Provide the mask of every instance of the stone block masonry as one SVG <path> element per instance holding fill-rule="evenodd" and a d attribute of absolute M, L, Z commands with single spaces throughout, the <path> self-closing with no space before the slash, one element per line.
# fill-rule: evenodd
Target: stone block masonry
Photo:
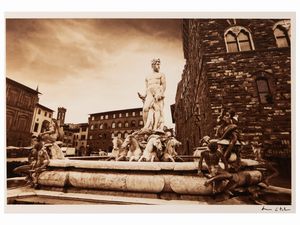
<path fill-rule="evenodd" d="M 216 120 L 222 108 L 234 108 L 239 116 L 239 125 L 243 141 L 247 143 L 242 152 L 242 157 L 253 157 L 250 144 L 255 140 L 263 144 L 263 156 L 272 158 L 287 159 L 291 158 L 291 66 L 290 47 L 278 47 L 274 32 L 274 25 L 281 20 L 274 19 L 190 19 L 183 21 L 183 47 L 186 63 L 181 80 L 178 85 L 176 97 L 175 112 L 176 133 L 179 140 L 184 144 L 179 154 L 192 154 L 195 147 L 199 146 L 199 141 L 205 134 L 215 138 Z M 245 28 L 249 32 L 252 49 L 247 51 L 228 52 L 226 45 L 225 33 L 228 29 L 236 26 Z M 266 80 L 267 88 L 263 87 L 266 101 L 261 97 L 258 88 L 257 80 Z"/>

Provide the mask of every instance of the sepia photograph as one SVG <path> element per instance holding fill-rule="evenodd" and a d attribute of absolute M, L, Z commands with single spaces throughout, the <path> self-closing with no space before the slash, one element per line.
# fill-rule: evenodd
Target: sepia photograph
<path fill-rule="evenodd" d="M 79 205 L 83 207 L 94 205 L 141 206 L 175 206 L 208 207 L 217 206 L 221 207 L 232 206 L 232 211 L 237 212 L 237 207 L 254 206 L 256 212 L 271 212 L 289 213 L 294 212 L 294 183 L 292 125 L 292 103 L 293 58 L 294 14 L 274 14 L 270 18 L 253 16 L 248 18 L 224 16 L 201 17 L 147 18 L 110 17 L 106 18 L 58 18 L 53 17 L 46 18 L 13 16 L 5 18 L 6 70 L 6 204 L 11 209 L 20 205 Z"/>

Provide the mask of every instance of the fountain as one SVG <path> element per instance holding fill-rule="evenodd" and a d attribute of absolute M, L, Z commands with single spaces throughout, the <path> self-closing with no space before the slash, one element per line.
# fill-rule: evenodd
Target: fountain
<path fill-rule="evenodd" d="M 113 154 L 107 161 L 91 160 L 80 160 L 75 158 L 71 160 L 63 158 L 59 159 L 51 159 L 46 171 L 40 173 L 37 181 L 40 189 L 51 191 L 67 192 L 117 196 L 173 200 L 184 200 L 201 201 L 209 199 L 217 194 L 224 193 L 225 188 L 229 181 L 225 179 L 207 184 L 208 180 L 214 176 L 198 176 L 199 166 L 197 161 L 186 162 L 176 153 L 176 147 L 181 144 L 164 125 L 163 106 L 164 106 L 165 76 L 159 72 L 160 60 L 155 58 L 152 63 L 153 73 L 146 78 L 146 94 L 137 93 L 144 103 L 143 112 L 144 127 L 140 130 L 128 135 L 124 141 L 113 139 Z M 223 147 L 226 160 L 231 161 L 229 165 L 232 180 L 235 184 L 235 188 L 241 188 L 245 191 L 249 191 L 251 187 L 256 186 L 265 179 L 265 167 L 261 170 L 262 165 L 259 161 L 239 158 L 238 149 L 242 142 L 235 138 L 236 132 L 231 135 L 228 129 L 217 142 Z M 198 151 L 200 159 L 202 156 L 202 152 L 207 150 L 206 144 L 213 140 L 207 139 Z M 211 172 L 210 165 L 204 162 L 202 168 L 203 172 L 207 171 Z M 227 165 L 219 163 L 219 167 L 225 169 Z M 17 197 L 12 195 L 11 202 Z M 231 127 L 231 132 L 237 129 Z M 214 186 L 218 182 L 218 189 Z M 222 116 L 226 115 L 222 111 Z"/>

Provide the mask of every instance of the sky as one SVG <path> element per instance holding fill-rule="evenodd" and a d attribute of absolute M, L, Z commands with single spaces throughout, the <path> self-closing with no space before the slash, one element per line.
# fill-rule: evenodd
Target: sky
<path fill-rule="evenodd" d="M 167 86 L 165 94 L 165 124 L 169 127 L 174 127 L 171 119 L 170 104 L 175 103 L 177 85 L 180 80 L 185 62 L 183 56 L 181 32 L 181 20 L 171 19 L 7 19 L 6 24 L 6 76 L 34 89 L 38 88 L 41 93 L 39 103 L 54 110 L 56 115 L 58 106 L 67 108 L 66 123 L 79 123 L 88 121 L 88 114 L 130 108 L 142 107 L 142 101 L 137 97 L 137 92 L 145 92 L 145 77 L 152 72 L 151 63 L 153 58 L 161 58 L 161 72 L 165 74 Z"/>

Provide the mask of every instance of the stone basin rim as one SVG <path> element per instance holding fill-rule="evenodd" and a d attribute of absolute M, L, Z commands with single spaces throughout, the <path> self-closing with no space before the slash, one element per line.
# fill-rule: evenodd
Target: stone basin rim
<path fill-rule="evenodd" d="M 83 169 L 116 170 L 128 170 L 149 171 L 194 171 L 198 169 L 198 162 L 139 162 L 117 161 L 94 161 L 72 160 L 50 160 L 49 167 L 64 168 L 70 168 L 70 167 L 74 168 Z M 252 160 L 246 159 L 242 159 L 241 165 L 250 167 L 253 166 L 258 166 L 259 162 Z M 221 164 L 222 167 L 222 163 Z"/>

